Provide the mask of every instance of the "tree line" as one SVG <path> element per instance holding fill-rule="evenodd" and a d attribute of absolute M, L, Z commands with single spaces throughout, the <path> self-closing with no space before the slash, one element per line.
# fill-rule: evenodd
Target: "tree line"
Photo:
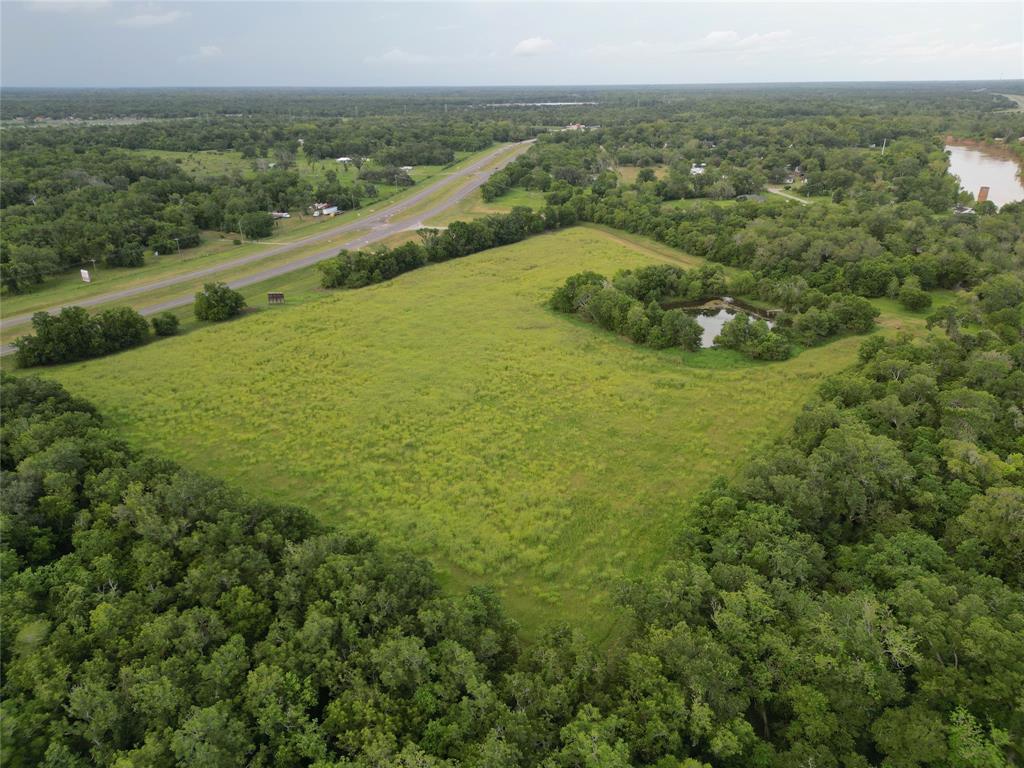
<path fill-rule="evenodd" d="M 438 263 L 480 252 L 488 249 L 518 242 L 549 227 L 544 216 L 527 207 L 516 207 L 508 214 L 493 214 L 474 221 L 453 221 L 444 229 L 420 229 L 421 243 L 409 242 L 394 248 L 383 246 L 370 250 L 351 251 L 343 250 L 336 256 L 320 263 L 321 285 L 326 288 L 357 288 L 389 280 L 399 275 L 432 263 Z"/>
<path fill-rule="evenodd" d="M 129 307 L 116 307 L 91 315 L 84 307 L 70 306 L 53 315 L 44 311 L 36 312 L 30 320 L 34 334 L 21 336 L 13 342 L 17 364 L 21 368 L 60 364 L 98 357 L 139 346 L 151 340 L 150 327 L 157 338 L 178 334 L 180 319 L 171 312 L 162 312 L 153 316 L 149 322 L 137 311 Z M 205 283 L 203 290 L 196 294 L 193 305 L 194 316 L 200 321 L 220 322 L 239 315 L 247 304 L 243 295 L 221 282 Z"/>

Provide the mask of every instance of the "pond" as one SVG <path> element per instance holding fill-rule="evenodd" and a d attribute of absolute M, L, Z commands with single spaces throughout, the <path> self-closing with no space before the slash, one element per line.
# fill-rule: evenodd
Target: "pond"
<path fill-rule="evenodd" d="M 977 198 L 981 187 L 985 186 L 989 187 L 988 199 L 1000 207 L 1009 202 L 1024 200 L 1024 185 L 1021 180 L 1019 166 L 1011 157 L 1004 154 L 972 146 L 956 145 L 947 145 L 946 149 L 950 156 L 950 172 L 960 178 L 962 188 L 971 193 Z"/>
<path fill-rule="evenodd" d="M 719 334 L 723 326 L 741 312 L 748 315 L 753 319 L 761 319 L 766 321 L 769 327 L 774 326 L 769 313 L 764 313 L 749 305 L 728 297 L 721 297 L 699 304 L 680 302 L 669 302 L 662 305 L 664 309 L 680 308 L 695 318 L 702 329 L 701 348 L 710 348 L 714 346 L 714 340 Z"/>

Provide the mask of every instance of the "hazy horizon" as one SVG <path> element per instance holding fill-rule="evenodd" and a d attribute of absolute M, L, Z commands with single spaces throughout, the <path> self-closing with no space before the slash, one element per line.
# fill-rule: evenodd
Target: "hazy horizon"
<path fill-rule="evenodd" d="M 992 3 L 567 3 L 153 2 L 14 0 L 0 3 L 2 30 L 2 86 L 10 88 L 310 87 L 349 88 L 592 87 L 1004 81 L 1024 78 L 1024 3 Z"/>

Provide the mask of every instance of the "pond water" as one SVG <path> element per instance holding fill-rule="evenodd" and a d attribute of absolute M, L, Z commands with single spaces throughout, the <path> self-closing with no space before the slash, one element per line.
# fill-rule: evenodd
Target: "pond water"
<path fill-rule="evenodd" d="M 953 145 L 947 145 L 946 149 L 950 156 L 950 172 L 960 178 L 962 188 L 971 193 L 977 198 L 981 186 L 990 187 L 988 198 L 998 207 L 1010 202 L 1024 200 L 1024 186 L 1020 177 L 1018 164 L 1014 161 L 978 148 Z"/>
<path fill-rule="evenodd" d="M 714 340 L 726 323 L 735 317 L 738 311 L 730 309 L 704 309 L 690 311 L 703 330 L 701 341 L 702 348 L 710 348 L 714 346 Z M 774 325 L 771 321 L 766 320 L 770 328 Z M 759 319 L 752 315 L 752 320 Z"/>
<path fill-rule="evenodd" d="M 765 320 L 770 328 L 774 327 L 774 322 L 770 319 L 777 310 L 762 310 L 737 299 L 723 296 L 712 298 L 700 304 L 681 300 L 672 300 L 660 303 L 663 309 L 681 309 L 695 318 L 703 330 L 701 344 L 702 348 L 714 347 L 714 339 L 720 332 L 725 323 L 735 317 L 738 312 L 746 314 L 753 320 Z"/>

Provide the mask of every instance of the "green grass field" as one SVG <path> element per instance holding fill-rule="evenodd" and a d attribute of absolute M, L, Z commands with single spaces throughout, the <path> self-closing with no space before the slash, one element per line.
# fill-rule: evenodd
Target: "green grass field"
<path fill-rule="evenodd" d="M 325 520 L 360 527 L 432 558 L 451 587 L 494 583 L 530 636 L 546 621 L 568 620 L 601 641 L 616 637 L 619 618 L 610 598 L 617 578 L 648 572 L 671 548 L 691 500 L 719 474 L 729 473 L 783 432 L 821 379 L 853 363 L 861 338 L 845 338 L 782 363 L 758 364 L 722 349 L 689 353 L 647 350 L 544 307 L 546 298 L 570 274 L 588 268 L 607 274 L 667 257 L 659 249 L 593 228 L 579 227 L 406 274 L 396 280 L 357 291 L 320 292 L 308 289 L 300 303 L 268 309 L 111 357 L 40 371 L 94 402 L 133 444 L 218 477 L 263 498 L 308 506 Z"/>

